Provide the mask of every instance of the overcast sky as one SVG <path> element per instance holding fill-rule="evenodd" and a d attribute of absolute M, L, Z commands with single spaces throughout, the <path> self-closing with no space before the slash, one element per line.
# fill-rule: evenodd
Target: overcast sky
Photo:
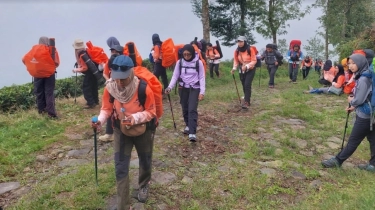
<path fill-rule="evenodd" d="M 102 46 L 109 55 L 109 50 L 106 44 L 106 39 L 111 36 L 117 37 L 122 45 L 129 41 L 134 41 L 144 60 L 148 57 L 152 44 L 151 37 L 153 33 L 158 33 L 163 41 L 171 36 L 176 44 L 189 43 L 196 35 L 199 39 L 203 38 L 201 21 L 192 13 L 190 0 L 127 0 L 97 1 L 82 0 L 79 4 L 69 0 L 65 1 L 59 0 L 41 1 L 1 0 L 0 5 L 0 21 L 1 35 L 0 44 L 1 48 L 0 55 L 1 60 L 0 65 L 0 87 L 30 82 L 31 78 L 21 60 L 24 54 L 28 52 L 33 45 L 37 44 L 40 36 L 54 37 L 56 41 L 56 46 L 60 56 L 61 64 L 57 70 L 57 79 L 73 76 L 72 69 L 75 62 L 74 50 L 71 43 L 77 38 L 82 38 L 85 42 L 90 40 L 93 44 Z M 321 14 L 320 10 L 313 10 L 311 14 L 299 21 L 290 21 L 289 33 L 279 38 L 286 38 L 288 42 L 292 39 L 302 39 L 302 48 L 306 40 L 314 36 L 316 30 L 320 25 L 317 19 Z M 256 33 L 257 49 L 261 49 L 272 40 L 263 38 Z M 224 59 L 231 59 L 235 47 L 223 47 Z M 306 0 L 304 5 L 312 4 L 315 0 Z M 216 38 L 212 37 L 210 41 L 214 43 Z"/>

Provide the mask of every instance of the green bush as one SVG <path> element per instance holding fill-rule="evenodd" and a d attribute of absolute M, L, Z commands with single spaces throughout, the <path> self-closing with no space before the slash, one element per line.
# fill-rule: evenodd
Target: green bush
<path fill-rule="evenodd" d="M 9 87 L 5 87 L 0 89 L 0 112 L 13 112 L 18 109 L 24 109 L 22 110 L 28 109 L 32 107 L 36 104 L 36 99 L 34 93 L 34 86 L 31 82 L 23 85 L 14 85 Z M 54 93 L 56 98 L 67 98 L 74 97 L 76 91 L 76 96 L 82 95 L 82 88 L 81 88 L 83 80 L 83 76 L 77 76 L 77 84 L 75 75 L 74 77 L 56 80 L 55 90 Z M 104 84 L 100 84 L 101 86 Z"/>

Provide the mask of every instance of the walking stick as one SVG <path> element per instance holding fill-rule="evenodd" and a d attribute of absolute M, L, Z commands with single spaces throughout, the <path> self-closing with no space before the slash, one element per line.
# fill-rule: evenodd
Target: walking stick
<path fill-rule="evenodd" d="M 176 125 L 174 117 L 174 115 L 171 102 L 170 96 L 171 95 L 167 94 L 169 103 L 170 104 L 171 114 L 172 112 L 172 117 L 174 125 L 174 129 L 176 129 Z"/>
<path fill-rule="evenodd" d="M 97 129 L 95 128 L 93 128 L 94 134 L 94 149 L 95 165 L 95 172 L 96 184 L 98 187 L 98 176 L 97 161 Z M 99 122 L 98 121 L 98 117 L 96 116 L 92 118 L 92 122 L 95 123 Z"/>
<path fill-rule="evenodd" d="M 259 77 L 259 88 L 260 86 L 261 74 L 261 70 L 262 68 L 261 67 L 263 66 L 260 66 Z"/>
<path fill-rule="evenodd" d="M 75 79 L 76 83 L 75 82 L 74 96 L 74 102 L 76 105 L 76 101 L 77 87 L 77 73 L 76 71 L 76 75 Z M 74 68 L 77 68 L 78 66 L 77 62 L 76 64 L 75 62 Z"/>
<path fill-rule="evenodd" d="M 348 120 L 350 113 L 348 110 L 347 114 L 346 121 L 345 125 L 343 138 L 341 148 L 341 152 L 343 149 L 345 138 L 346 132 L 348 125 Z M 349 104 L 349 109 L 351 106 L 349 102 Z"/>
<path fill-rule="evenodd" d="M 241 106 L 241 101 L 238 89 L 237 85 L 234 74 L 232 74 L 233 79 L 235 84 L 238 97 L 240 104 Z"/>

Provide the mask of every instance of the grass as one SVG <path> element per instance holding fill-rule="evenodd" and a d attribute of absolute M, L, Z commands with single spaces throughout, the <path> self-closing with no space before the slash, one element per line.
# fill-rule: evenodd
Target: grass
<path fill-rule="evenodd" d="M 261 70 L 261 85 L 258 87 L 259 69 L 253 82 L 252 105 L 250 111 L 245 113 L 232 111 L 238 108 L 238 99 L 232 76 L 229 74 L 230 64 L 221 63 L 222 79 L 211 79 L 207 76 L 207 88 L 205 100 L 199 103 L 199 125 L 202 129 L 197 132 L 200 143 L 195 147 L 191 146 L 183 135 L 174 135 L 173 125 L 169 105 L 165 103 L 164 115 L 155 139 L 154 150 L 154 159 L 166 163 L 166 167 L 153 169 L 175 174 L 177 178 L 173 183 L 162 185 L 154 183 L 151 188 L 151 196 L 145 205 L 145 209 L 155 209 L 162 203 L 170 209 L 221 209 L 307 209 L 375 209 L 375 201 L 373 197 L 375 186 L 373 174 L 349 166 L 341 169 L 323 169 L 320 164 L 323 156 L 329 154 L 334 155 L 339 151 L 325 147 L 322 152 L 316 147 L 327 145 L 327 139 L 331 137 L 342 138 L 346 117 L 344 110 L 346 103 L 346 96 L 302 94 L 311 85 L 318 88 L 316 72 L 311 72 L 307 80 L 302 81 L 299 73 L 298 84 L 290 84 L 286 69 L 280 68 L 277 73 L 275 90 L 267 88 L 268 76 L 264 67 Z M 35 155 L 48 153 L 51 149 L 69 145 L 77 145 L 78 141 L 68 140 L 64 134 L 83 133 L 87 136 L 91 133 L 88 122 L 91 116 L 97 114 L 98 110 L 83 111 L 71 101 L 58 101 L 58 109 L 63 117 L 58 121 L 52 121 L 40 116 L 34 111 L 20 112 L 15 115 L 0 115 L 0 181 L 21 181 L 23 187 L 32 181 L 32 190 L 12 204 L 8 209 L 106 209 L 108 199 L 115 194 L 115 180 L 113 162 L 99 164 L 99 186 L 96 187 L 92 162 L 79 167 L 50 171 L 49 175 L 41 176 L 39 166 L 35 160 Z M 348 161 L 354 164 L 367 161 L 370 155 L 368 142 L 364 141 Z M 172 90 L 172 102 L 175 119 L 178 129 L 183 130 L 183 122 L 177 96 Z M 268 176 L 259 171 L 264 168 L 273 168 L 276 174 Z M 265 161 L 280 161 L 278 166 L 265 166 L 258 164 Z M 306 147 L 300 148 L 295 140 L 306 140 Z M 185 177 L 189 177 L 194 181 L 189 185 L 180 181 Z M 305 179 L 294 178 L 294 170 L 304 175 Z M 25 167 L 30 167 L 34 173 L 22 173 Z M 298 119 L 301 124 L 290 124 L 290 119 Z M 131 170 L 131 178 L 136 179 L 137 170 Z M 320 182 L 319 187 L 312 187 L 311 182 Z M 110 157 L 114 151 L 108 150 L 104 155 Z M 239 78 L 235 75 L 239 90 L 241 90 Z M 353 124 L 349 123 L 347 138 Z M 309 151 L 313 155 L 306 156 Z M 61 174 L 65 171 L 70 173 Z"/>

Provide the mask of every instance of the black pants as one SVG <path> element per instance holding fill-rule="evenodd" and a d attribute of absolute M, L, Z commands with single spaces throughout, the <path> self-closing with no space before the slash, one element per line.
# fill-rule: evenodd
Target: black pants
<path fill-rule="evenodd" d="M 84 77 L 82 88 L 84 97 L 87 102 L 87 105 L 92 106 L 90 105 L 99 104 L 98 91 L 98 85 L 96 77 L 88 70 L 85 74 Z"/>
<path fill-rule="evenodd" d="M 104 133 L 109 134 L 113 134 L 113 129 L 112 116 L 111 116 L 107 119 L 106 128 L 106 132 Z"/>
<path fill-rule="evenodd" d="M 197 123 L 198 117 L 198 110 L 197 112 L 198 104 L 198 99 L 200 91 L 200 89 L 186 88 L 179 87 L 180 103 L 182 107 L 184 121 L 185 125 L 189 127 L 189 134 L 196 134 Z"/>
<path fill-rule="evenodd" d="M 368 141 L 370 145 L 371 157 L 369 161 L 370 164 L 375 166 L 375 126 L 373 126 L 373 131 L 370 131 L 370 119 L 364 119 L 357 116 L 356 115 L 356 120 L 353 127 L 352 132 L 350 136 L 347 144 L 343 150 L 341 152 L 337 154 L 336 158 L 341 164 L 353 154 L 359 145 L 366 136 Z"/>
<path fill-rule="evenodd" d="M 319 79 L 319 81 L 318 82 L 323 85 L 330 86 L 331 86 L 331 82 L 330 82 L 327 80 L 323 79 Z"/>
<path fill-rule="evenodd" d="M 39 113 L 46 112 L 52 117 L 56 117 L 57 115 L 55 108 L 55 99 L 54 95 L 55 83 L 55 74 L 54 74 L 47 78 L 34 78 L 34 92 L 36 96 L 37 100 L 37 104 L 38 110 Z"/>
<path fill-rule="evenodd" d="M 166 68 L 162 66 L 161 60 L 160 62 L 154 64 L 154 72 L 153 72 L 155 76 L 156 76 L 159 80 L 161 75 L 161 77 L 164 88 L 168 87 L 168 80 L 166 72 Z"/>
<path fill-rule="evenodd" d="M 211 78 L 215 77 L 213 75 L 214 70 L 216 75 L 218 78 L 219 76 L 219 64 L 210 63 L 209 66 L 210 72 L 210 76 Z"/>
<path fill-rule="evenodd" d="M 302 68 L 303 79 L 307 79 L 306 78 L 308 75 L 311 68 L 312 67 L 306 67 L 304 68 L 306 69 Z"/>
<path fill-rule="evenodd" d="M 267 65 L 267 69 L 269 74 L 269 85 L 274 85 L 274 80 L 275 74 L 278 68 L 278 66 L 274 65 Z"/>
<path fill-rule="evenodd" d="M 255 68 L 252 70 L 250 70 L 246 72 L 242 73 L 239 74 L 240 79 L 242 84 L 244 95 L 244 99 L 249 105 L 250 103 L 252 85 L 252 82 L 254 78 L 256 70 Z"/>

